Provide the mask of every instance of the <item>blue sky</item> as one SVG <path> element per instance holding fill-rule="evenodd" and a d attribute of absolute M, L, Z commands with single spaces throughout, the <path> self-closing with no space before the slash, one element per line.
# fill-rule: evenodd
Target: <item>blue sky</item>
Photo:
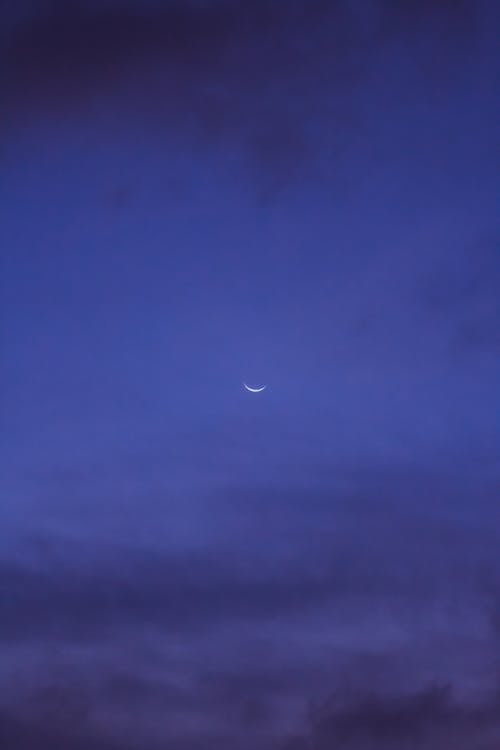
<path fill-rule="evenodd" d="M 0 64 L 4 70 L 0 195 L 1 235 L 0 320 L 0 582 L 4 592 L 0 634 L 3 732 L 28 744 L 32 731 L 48 733 L 47 746 L 124 747 L 220 748 L 273 747 L 292 732 L 303 733 L 308 703 L 353 684 L 359 720 L 373 748 L 400 741 L 396 719 L 388 739 L 373 728 L 356 689 L 396 702 L 409 693 L 408 749 L 489 741 L 498 643 L 494 622 L 498 599 L 500 523 L 497 504 L 496 319 L 498 281 L 494 153 L 495 8 L 486 3 L 322 2 L 50 3 L 38 1 L 1 10 Z M 431 736 L 419 741 L 420 695 L 433 680 L 452 684 L 458 704 Z M 261 395 L 244 392 L 241 381 L 269 386 Z M 363 736 L 352 732 L 347 747 L 362 748 Z M 80 718 L 68 727 L 67 710 Z"/>

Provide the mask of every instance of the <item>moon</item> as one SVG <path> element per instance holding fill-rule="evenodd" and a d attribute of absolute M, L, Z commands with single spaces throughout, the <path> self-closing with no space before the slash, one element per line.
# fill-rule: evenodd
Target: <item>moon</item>
<path fill-rule="evenodd" d="M 267 388 L 267 384 L 260 387 L 255 388 L 250 386 L 243 382 L 243 385 L 246 390 L 253 393 L 257 393 L 261 392 Z"/>

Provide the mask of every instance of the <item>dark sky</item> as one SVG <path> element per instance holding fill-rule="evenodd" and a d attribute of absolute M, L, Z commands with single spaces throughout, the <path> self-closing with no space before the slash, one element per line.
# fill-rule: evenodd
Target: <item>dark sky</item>
<path fill-rule="evenodd" d="M 495 97 L 497 3 L 478 0 L 190 0 L 2 1 L 0 14 L 0 741 L 11 750 L 304 750 L 368 750 L 493 750 L 500 736 L 500 525 L 495 384 L 500 276 L 495 198 Z M 259 395 L 244 391 L 241 381 L 269 386 Z"/>

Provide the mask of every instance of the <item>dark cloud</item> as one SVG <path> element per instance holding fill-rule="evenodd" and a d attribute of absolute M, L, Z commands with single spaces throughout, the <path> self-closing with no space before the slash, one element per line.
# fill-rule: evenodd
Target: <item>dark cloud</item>
<path fill-rule="evenodd" d="M 310 721 L 311 729 L 307 738 L 291 740 L 285 745 L 286 750 L 330 750 L 332 743 L 347 749 L 378 748 L 394 747 L 415 750 L 419 748 L 463 748 L 476 747 L 493 748 L 500 737 L 500 706 L 494 697 L 483 700 L 478 703 L 464 703 L 454 696 L 450 685 L 432 684 L 414 693 L 387 695 L 373 693 L 362 695 L 336 693 L 322 706 L 313 710 Z"/>
<path fill-rule="evenodd" d="M 56 121 L 85 116 L 95 105 L 118 112 L 130 122 L 146 121 L 160 131 L 195 135 L 198 142 L 214 144 L 224 137 L 226 147 L 231 140 L 249 150 L 257 170 L 261 165 L 284 182 L 304 174 L 321 154 L 322 166 L 367 126 L 356 103 L 357 86 L 378 63 L 379 53 L 396 36 L 408 39 L 408 56 L 424 66 L 427 54 L 411 43 L 414 35 L 441 47 L 448 37 L 464 36 L 477 41 L 481 3 L 441 3 L 383 2 L 353 7 L 342 0 L 280 3 L 262 0 L 252 3 L 218 1 L 210 4 L 171 2 L 162 4 L 55 2 L 33 4 L 33 10 L 9 30 L 2 52 L 4 129 L 45 115 Z M 434 59 L 428 82 L 434 81 L 445 62 Z M 317 119 L 322 119 L 323 135 L 318 140 Z"/>
<path fill-rule="evenodd" d="M 313 714 L 313 750 L 329 750 L 333 740 L 352 750 L 442 748 L 465 737 L 472 743 L 496 731 L 493 698 L 476 705 L 456 699 L 449 691 L 431 688 L 411 693 L 421 662 L 432 672 L 446 674 L 447 655 L 463 668 L 483 651 L 473 668 L 475 679 L 492 682 L 483 661 L 496 662 L 495 609 L 489 602 L 498 600 L 497 527 L 492 522 L 490 534 L 468 522 L 477 513 L 490 519 L 493 500 L 476 489 L 474 512 L 468 511 L 469 488 L 438 474 L 392 473 L 392 483 L 381 468 L 360 484 L 353 475 L 342 491 L 232 488 L 210 507 L 215 523 L 231 541 L 198 552 L 157 554 L 137 546 L 93 544 L 91 550 L 85 541 L 39 545 L 21 562 L 4 560 L 0 570 L 0 636 L 22 665 L 24 649 L 45 651 L 47 664 L 55 643 L 66 655 L 61 658 L 79 663 L 78 650 L 84 648 L 85 657 L 76 673 L 52 679 L 39 665 L 31 668 L 27 691 L 14 680 L 18 700 L 5 720 L 6 731 L 30 748 L 32 725 L 45 727 L 48 747 L 108 747 L 94 724 L 101 711 L 120 717 L 137 710 L 147 724 L 162 716 L 164 735 L 184 749 L 272 747 L 283 711 L 301 712 L 305 696 L 324 695 L 344 677 L 333 698 Z M 315 661 L 314 635 L 308 643 L 313 652 L 303 659 L 299 638 L 295 652 L 280 656 L 279 639 L 265 647 L 270 628 L 288 638 L 292 628 L 328 627 L 337 632 L 365 627 L 372 639 L 386 618 L 409 632 L 446 619 L 450 632 L 445 641 L 437 634 L 412 654 L 413 643 L 386 642 L 373 650 L 356 641 L 325 645 L 321 664 Z M 194 716 L 199 739 L 188 740 L 176 719 Z M 171 666 L 178 640 L 189 646 L 179 673 Z M 484 645 L 468 642 L 472 628 L 476 628 L 484 610 Z M 216 742 L 215 718 L 226 728 Z M 126 644 L 113 655 L 111 643 Z M 147 640 L 152 654 L 145 652 L 142 640 Z M 374 658 L 356 658 L 367 650 Z M 237 643 L 238 658 L 230 654 Z M 296 749 L 309 746 L 297 740 Z"/>
<path fill-rule="evenodd" d="M 33 13 L 12 29 L 4 46 L 3 59 L 21 101 L 37 91 L 41 96 L 62 93 L 69 98 L 82 95 L 89 85 L 97 90 L 109 84 L 109 76 L 125 76 L 129 68 L 146 60 L 162 61 L 182 84 L 194 76 L 201 88 L 204 83 L 231 82 L 250 93 L 254 86 L 272 86 L 277 77 L 285 87 L 285 93 L 293 93 L 295 85 L 304 93 L 309 85 L 343 84 L 338 72 L 348 76 L 362 63 L 363 71 L 378 39 L 373 32 L 382 31 L 386 23 L 392 33 L 411 36 L 414 32 L 433 32 L 446 28 L 451 35 L 459 29 L 473 39 L 483 15 L 482 3 L 440 3 L 386 2 L 359 4 L 355 10 L 343 0 L 305 2 L 298 0 L 285 4 L 261 0 L 251 3 L 218 0 L 212 3 L 169 2 L 156 6 L 132 3 L 52 2 L 35 4 Z M 328 61 L 335 67 L 324 71 L 319 81 L 300 77 Z M 367 12 L 370 4 L 376 8 L 375 14 Z"/>
<path fill-rule="evenodd" d="M 71 545 L 61 539 L 52 547 L 48 539 L 32 548 L 33 566 L 3 560 L 0 569 L 2 595 L 0 635 L 5 640 L 37 640 L 41 638 L 95 639 L 124 623 L 133 629 L 148 626 L 175 631 L 202 631 L 227 623 L 271 621 L 287 616 L 309 616 L 334 604 L 339 618 L 344 613 L 366 611 L 382 602 L 387 612 L 407 618 L 432 604 L 453 610 L 456 602 L 469 602 L 470 607 L 492 593 L 486 582 L 497 580 L 495 511 L 487 490 L 476 487 L 475 510 L 492 519 L 491 530 L 469 526 L 469 489 L 440 476 L 425 479 L 411 474 L 391 477 L 375 476 L 352 489 L 309 490 L 236 487 L 209 501 L 199 521 L 207 532 L 206 547 L 195 553 L 155 553 L 132 543 L 107 547 L 105 540 L 88 547 L 82 527 L 82 538 Z M 211 543 L 210 529 L 219 530 Z M 125 521 L 123 502 L 120 511 Z"/>
<path fill-rule="evenodd" d="M 193 85 L 197 88 L 202 117 L 208 130 L 219 127 L 217 109 L 229 121 L 232 115 L 238 118 L 239 88 L 256 101 L 253 95 L 265 93 L 261 87 L 268 88 L 278 73 L 262 63 L 272 61 L 280 63 L 280 74 L 294 58 L 299 65 L 303 57 L 287 35 L 291 27 L 296 31 L 302 14 L 285 11 L 277 4 L 260 2 L 250 5 L 220 1 L 202 7 L 189 3 L 166 3 L 160 9 L 130 4 L 106 6 L 78 3 L 50 3 L 11 33 L 4 54 L 11 96 L 18 106 L 37 104 L 41 108 L 64 107 L 88 95 L 110 90 L 120 78 L 126 79 L 130 69 L 149 61 L 161 64 L 164 73 L 154 94 L 165 103 L 172 118 L 191 103 L 189 97 Z M 153 110 L 160 104 L 158 100 L 152 103 Z M 189 112 L 196 117 L 196 109 Z M 279 59 L 286 52 L 286 59 Z"/>
<path fill-rule="evenodd" d="M 0 745 L 7 750 L 132 750 L 132 746 L 123 739 L 119 742 L 97 736 L 93 733 L 78 728 L 74 726 L 69 730 L 62 719 L 62 728 L 56 725 L 51 727 L 44 721 L 33 720 L 28 713 L 29 706 L 21 705 L 16 712 L 5 710 L 0 711 Z"/>
<path fill-rule="evenodd" d="M 206 687 L 201 683 L 192 684 L 188 700 L 168 693 L 165 684 L 153 685 L 138 675 L 126 676 L 117 672 L 109 675 L 92 693 L 76 683 L 41 689 L 32 695 L 4 706 L 0 714 L 0 740 L 6 748 L 17 750 L 66 749 L 125 750 L 134 747 L 133 740 L 107 738 L 92 717 L 93 710 L 141 712 L 154 710 L 160 712 L 166 722 L 164 737 L 178 748 L 193 750 L 230 746 L 243 750 L 252 747 L 244 738 L 245 729 L 249 734 L 248 739 L 255 742 L 260 727 L 267 728 L 272 714 L 288 691 L 283 684 L 272 686 L 276 692 L 274 703 L 267 684 L 241 672 L 225 679 L 218 673 Z M 446 748 L 494 750 L 500 737 L 500 697 L 491 692 L 460 699 L 451 684 L 431 683 L 413 691 L 389 687 L 362 691 L 346 687 L 335 689 L 326 700 L 310 703 L 303 733 L 281 740 L 276 731 L 263 737 L 262 747 L 277 750 L 327 750 L 339 746 L 348 750 L 385 750 L 392 747 L 401 750 L 434 750 Z M 226 716 L 227 725 L 243 729 L 242 735 L 234 734 L 231 745 L 222 737 L 215 739 L 213 732 L 207 731 L 205 738 L 188 738 L 174 729 L 175 718 L 169 728 L 169 720 L 190 706 Z M 75 702 L 88 708 L 90 718 L 83 720 L 71 711 Z M 163 747 L 161 742 L 150 739 L 150 748 Z"/>
<path fill-rule="evenodd" d="M 387 643 L 368 660 L 354 658 L 364 648 L 355 642 L 342 648 L 325 646 L 321 666 L 298 651 L 280 661 L 279 638 L 270 651 L 258 642 L 270 626 L 289 634 L 290 625 L 327 617 L 329 628 L 342 630 L 343 618 L 357 629 L 361 622 L 377 631 L 380 612 L 407 628 L 427 628 L 436 606 L 453 628 L 469 633 L 481 610 L 491 615 L 493 637 L 496 609 L 488 604 L 498 599 L 498 573 L 494 570 L 496 527 L 488 534 L 467 523 L 467 508 L 456 484 L 433 474 L 427 478 L 403 472 L 393 475 L 392 484 L 381 469 L 364 482 L 369 489 L 337 492 L 235 488 L 211 507 L 217 524 L 241 522 L 243 535 L 233 528 L 234 545 L 187 554 L 158 554 L 131 547 L 79 543 L 40 546 L 31 557 L 34 565 L 4 560 L 0 570 L 1 607 L 0 632 L 4 645 L 22 657 L 23 649 L 71 648 L 63 659 L 78 661 L 77 650 L 84 645 L 86 665 L 74 674 L 55 678 L 33 667 L 28 688 L 5 717 L 5 732 L 31 750 L 32 735 L 47 737 L 46 747 L 108 748 L 93 721 L 101 710 L 119 716 L 138 711 L 146 722 L 162 716 L 164 735 L 185 749 L 270 747 L 284 704 L 301 711 L 305 695 L 326 694 L 342 673 L 346 680 L 314 714 L 310 746 L 299 740 L 289 747 L 331 750 L 332 740 L 351 750 L 436 750 L 479 742 L 497 731 L 493 698 L 476 705 L 456 698 L 447 690 L 428 688 L 412 693 L 408 678 L 423 659 L 432 671 L 446 649 L 427 643 L 425 653 L 408 654 L 413 646 Z M 199 729 L 197 741 L 183 738 L 178 716 L 194 716 L 199 727 L 217 718 L 227 729 L 227 736 L 213 739 L 215 729 Z M 190 645 L 182 664 L 181 680 L 170 665 L 177 638 Z M 239 657 L 225 662 L 224 652 L 230 649 L 230 633 L 246 645 L 238 648 Z M 491 500 L 476 492 L 475 513 L 490 514 Z M 454 641 L 451 632 L 446 644 L 455 658 L 468 639 Z M 473 667 L 475 676 L 489 682 L 482 660 Z M 110 656 L 110 641 L 127 644 L 116 656 Z M 482 646 L 494 663 L 495 638 Z M 141 651 L 141 638 L 149 641 L 153 658 Z M 198 648 L 204 636 L 211 643 L 208 652 Z M 109 656 L 99 664 L 99 649 Z M 307 518 L 300 511 L 307 504 Z"/>
<path fill-rule="evenodd" d="M 225 621 L 271 617 L 316 606 L 331 595 L 332 584 L 327 578 L 308 575 L 292 580 L 260 575 L 245 578 L 240 571 L 218 562 L 146 557 L 135 565 L 125 561 L 121 571 L 102 568 L 86 573 L 81 570 L 52 570 L 45 573 L 11 565 L 3 566 L 0 575 L 4 596 L 1 608 L 2 623 L 0 632 L 3 638 L 76 637 L 94 637 L 124 621 L 130 626 L 152 625 L 175 631 L 204 628 Z"/>

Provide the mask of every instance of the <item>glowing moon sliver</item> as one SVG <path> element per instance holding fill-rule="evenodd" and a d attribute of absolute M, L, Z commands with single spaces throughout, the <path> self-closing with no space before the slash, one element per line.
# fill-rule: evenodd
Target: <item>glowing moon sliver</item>
<path fill-rule="evenodd" d="M 261 392 L 267 388 L 267 385 L 255 388 L 247 385 L 246 383 L 243 383 L 244 388 L 248 391 L 253 393 L 257 393 Z"/>

